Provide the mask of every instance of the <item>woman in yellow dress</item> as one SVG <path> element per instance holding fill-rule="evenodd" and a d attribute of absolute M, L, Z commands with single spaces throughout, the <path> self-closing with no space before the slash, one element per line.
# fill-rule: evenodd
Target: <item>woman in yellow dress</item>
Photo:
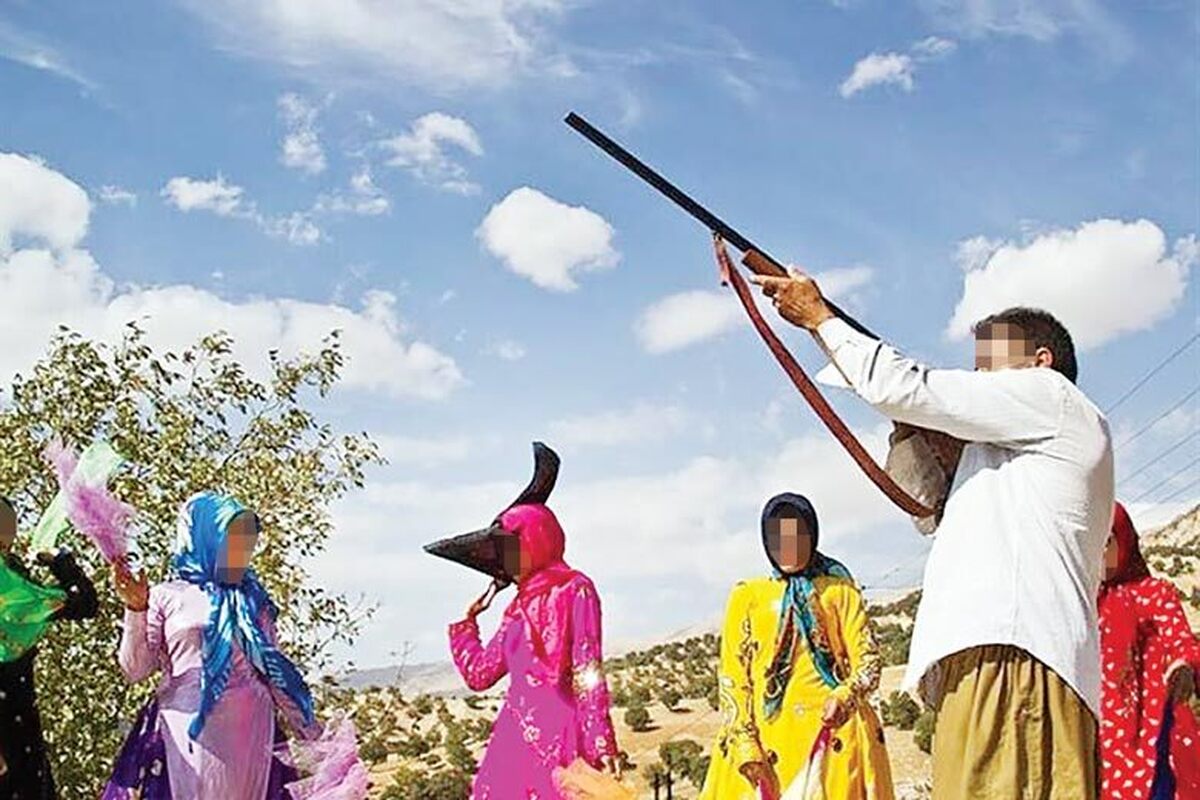
<path fill-rule="evenodd" d="M 894 794 L 882 728 L 868 697 L 878 686 L 881 664 L 860 591 L 844 566 L 818 551 L 818 519 L 810 501 L 790 492 L 769 500 L 762 514 L 762 538 L 774 574 L 737 583 L 730 594 L 722 632 L 719 674 L 722 721 L 700 800 L 754 800 L 778 798 L 805 772 L 813 746 L 823 728 L 830 727 L 830 739 L 819 776 L 825 796 L 831 800 L 892 800 Z"/>

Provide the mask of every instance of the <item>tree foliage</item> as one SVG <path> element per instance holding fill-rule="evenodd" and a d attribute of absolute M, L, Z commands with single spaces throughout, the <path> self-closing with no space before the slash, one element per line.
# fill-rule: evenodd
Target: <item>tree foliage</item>
<path fill-rule="evenodd" d="M 287 359 L 272 351 L 266 378 L 253 378 L 232 356 L 232 339 L 218 332 L 179 352 L 155 352 L 133 324 L 117 345 L 97 344 L 64 329 L 55 337 L 46 356 L 0 396 L 0 439 L 5 445 L 0 464 L 0 492 L 14 501 L 23 528 L 29 528 L 58 488 L 41 455 L 54 435 L 80 449 L 96 439 L 108 440 L 130 463 L 113 481 L 116 494 L 134 507 L 141 560 L 152 581 L 165 578 L 177 513 L 184 500 L 195 492 L 213 488 L 231 493 L 258 513 L 263 528 L 254 566 L 281 609 L 279 632 L 287 652 L 310 675 L 330 666 L 329 646 L 354 639 L 369 611 L 312 583 L 304 564 L 324 551 L 333 532 L 329 504 L 364 482 L 364 468 L 380 459 L 367 434 L 339 435 L 313 411 L 337 382 L 343 358 L 335 332 L 316 353 Z M 125 728 L 153 687 L 126 685 L 115 660 L 122 610 L 109 587 L 112 575 L 95 550 L 71 531 L 60 544 L 72 547 L 96 584 L 102 603 L 97 620 L 53 626 L 38 656 L 38 690 L 55 773 L 65 798 L 96 797 L 111 768 Z"/>

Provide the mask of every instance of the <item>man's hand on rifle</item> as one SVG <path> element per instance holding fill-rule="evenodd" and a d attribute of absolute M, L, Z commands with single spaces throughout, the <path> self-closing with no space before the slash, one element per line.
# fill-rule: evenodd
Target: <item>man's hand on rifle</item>
<path fill-rule="evenodd" d="M 766 297 L 771 298 L 776 309 L 783 318 L 795 325 L 813 331 L 823 322 L 835 316 L 826 303 L 815 281 L 810 277 L 794 269 L 790 269 L 787 277 L 752 275 L 749 280 L 760 287 Z"/>

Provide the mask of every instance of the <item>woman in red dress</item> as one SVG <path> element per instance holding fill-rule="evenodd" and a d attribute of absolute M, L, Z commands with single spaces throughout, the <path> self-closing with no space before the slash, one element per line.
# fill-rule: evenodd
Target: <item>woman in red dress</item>
<path fill-rule="evenodd" d="M 1195 692 L 1195 677 L 1200 668 L 1200 642 L 1191 631 L 1173 583 L 1152 577 L 1141 554 L 1136 531 L 1124 506 L 1115 505 L 1112 530 L 1105 556 L 1106 576 L 1099 595 L 1102 666 L 1102 711 L 1101 730 L 1102 790 L 1103 800 L 1200 800 L 1200 727 L 1187 702 Z"/>

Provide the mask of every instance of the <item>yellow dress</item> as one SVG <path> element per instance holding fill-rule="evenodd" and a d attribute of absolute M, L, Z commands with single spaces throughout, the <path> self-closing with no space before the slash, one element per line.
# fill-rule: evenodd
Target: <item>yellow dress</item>
<path fill-rule="evenodd" d="M 804 768 L 822 724 L 823 706 L 831 693 L 851 702 L 853 710 L 847 722 L 835 731 L 824 763 L 824 789 L 829 800 L 893 800 L 894 793 L 881 723 L 868 698 L 878 686 L 881 664 L 859 588 L 850 579 L 828 576 L 813 579 L 820 633 L 827 637 L 840 685 L 832 690 L 821 678 L 803 635 L 798 650 L 798 660 L 786 689 L 782 710 L 773 720 L 764 720 L 763 699 L 767 671 L 773 656 L 785 580 L 766 577 L 739 582 L 731 591 L 722 632 L 719 677 L 722 721 L 700 800 L 757 800 L 756 790 L 740 770 L 752 761 L 771 764 L 783 792 Z"/>

